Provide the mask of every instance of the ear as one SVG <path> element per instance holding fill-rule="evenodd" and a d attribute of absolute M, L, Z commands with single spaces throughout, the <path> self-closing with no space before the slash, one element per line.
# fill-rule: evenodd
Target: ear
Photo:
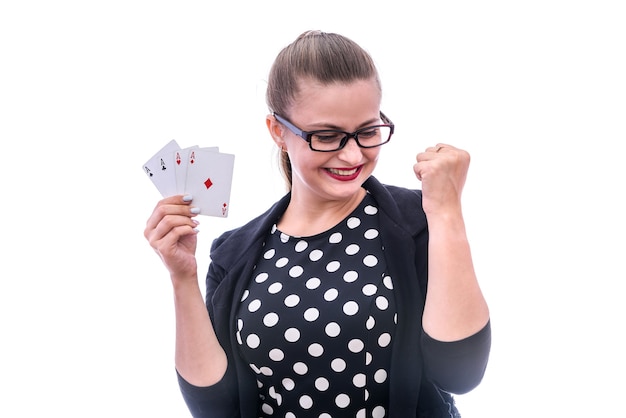
<path fill-rule="evenodd" d="M 273 115 L 267 115 L 266 120 L 266 124 L 270 134 L 272 138 L 278 147 L 282 149 L 284 148 L 285 143 L 283 139 L 283 125 L 279 123 Z"/>

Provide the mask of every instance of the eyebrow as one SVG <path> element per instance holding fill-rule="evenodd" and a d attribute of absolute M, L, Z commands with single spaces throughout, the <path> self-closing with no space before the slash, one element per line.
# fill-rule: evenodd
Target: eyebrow
<path fill-rule="evenodd" d="M 324 130 L 328 129 L 331 130 L 336 130 L 340 131 L 345 132 L 345 129 L 339 126 L 333 124 L 327 123 L 315 123 L 308 126 L 314 126 L 320 128 L 308 129 L 303 129 L 306 131 L 311 131 L 323 129 Z M 358 126 L 356 130 L 371 126 L 377 123 L 381 118 L 374 118 L 364 122 Z"/>

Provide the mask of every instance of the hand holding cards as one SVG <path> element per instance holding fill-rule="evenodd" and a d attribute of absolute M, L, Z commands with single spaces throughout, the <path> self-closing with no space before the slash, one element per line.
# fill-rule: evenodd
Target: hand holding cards
<path fill-rule="evenodd" d="M 181 149 L 174 139 L 167 144 L 145 163 L 143 167 L 144 171 L 164 198 L 178 194 L 191 194 L 193 198 L 192 205 L 200 208 L 200 215 L 223 217 L 228 216 L 229 203 L 234 164 L 234 154 L 220 153 L 217 147 L 203 147 L 194 146 Z"/>

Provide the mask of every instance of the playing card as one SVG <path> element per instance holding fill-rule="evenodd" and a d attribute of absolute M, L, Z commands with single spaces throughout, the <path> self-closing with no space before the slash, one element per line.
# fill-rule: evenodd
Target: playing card
<path fill-rule="evenodd" d="M 197 150 L 200 148 L 196 145 L 189 147 L 175 151 L 174 155 L 175 171 L 175 180 L 176 194 L 182 194 L 186 191 L 184 191 L 187 174 L 187 169 L 190 158 L 190 154 L 192 150 Z M 193 158 L 195 161 L 195 154 L 193 154 Z"/>
<path fill-rule="evenodd" d="M 171 140 L 145 163 L 143 166 L 144 171 L 159 191 L 163 197 L 173 196 L 177 193 L 174 153 L 180 148 L 175 140 Z"/>
<path fill-rule="evenodd" d="M 190 150 L 188 157 L 187 174 L 184 192 L 193 195 L 192 205 L 200 208 L 200 214 L 204 215 L 222 217 L 227 217 L 228 213 L 231 188 L 233 175 L 234 161 L 234 155 L 207 150 L 200 149 Z"/>

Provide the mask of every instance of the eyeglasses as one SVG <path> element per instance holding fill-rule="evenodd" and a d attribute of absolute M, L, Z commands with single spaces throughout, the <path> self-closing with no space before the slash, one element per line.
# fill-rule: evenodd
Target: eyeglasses
<path fill-rule="evenodd" d="M 328 152 L 337 151 L 344 148 L 350 138 L 354 138 L 358 146 L 362 148 L 374 148 L 380 146 L 389 142 L 394 131 L 394 124 L 380 111 L 381 120 L 384 124 L 370 126 L 359 129 L 351 133 L 339 130 L 334 130 L 330 129 L 324 130 L 304 131 L 297 127 L 286 119 L 275 113 L 272 114 L 279 122 L 288 128 L 291 132 L 307 141 L 311 150 L 322 152 Z"/>

